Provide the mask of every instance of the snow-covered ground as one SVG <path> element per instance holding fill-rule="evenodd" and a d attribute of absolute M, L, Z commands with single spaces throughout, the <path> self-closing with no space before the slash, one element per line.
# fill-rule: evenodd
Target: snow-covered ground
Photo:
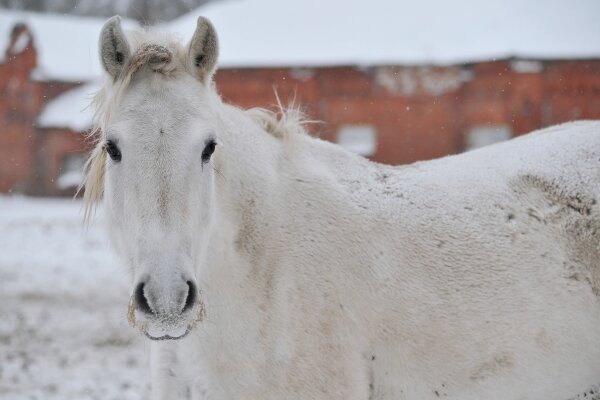
<path fill-rule="evenodd" d="M 82 225 L 81 202 L 77 200 L 39 199 L 16 197 L 0 197 L 0 399 L 85 399 L 122 400 L 146 398 L 148 393 L 148 345 L 140 335 L 127 325 L 128 274 L 110 250 L 100 214 L 88 229 Z"/>

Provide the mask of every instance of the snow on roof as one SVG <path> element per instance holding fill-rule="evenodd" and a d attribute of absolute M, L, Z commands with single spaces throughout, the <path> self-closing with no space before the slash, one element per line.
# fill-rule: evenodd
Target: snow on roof
<path fill-rule="evenodd" d="M 37 126 L 44 128 L 61 127 L 66 127 L 76 132 L 81 132 L 86 130 L 91 127 L 93 112 L 90 106 L 92 96 L 100 89 L 100 84 L 96 82 L 91 82 L 66 92 L 49 102 L 44 108 L 37 120 Z"/>
<path fill-rule="evenodd" d="M 213 21 L 220 37 L 221 46 L 220 67 L 409 64 L 447 64 L 512 57 L 531 58 L 600 58 L 600 25 L 596 22 L 600 11 L 600 1 L 594 0 L 498 0 L 494 1 L 460 0 L 445 2 L 434 0 L 223 0 L 210 3 L 162 26 L 167 30 L 177 32 L 184 42 L 189 40 L 195 28 L 196 18 L 202 14 Z M 34 77 L 41 80 L 85 81 L 98 77 L 101 73 L 97 52 L 98 34 L 106 19 L 0 10 L 0 63 L 4 55 L 12 27 L 19 22 L 25 23 L 33 33 L 39 65 Z M 136 23 L 125 20 L 125 27 L 132 27 Z"/>
<path fill-rule="evenodd" d="M 301 66 L 427 64 L 448 64 L 514 57 L 528 59 L 600 58 L 600 24 L 596 22 L 600 11 L 600 0 L 497 0 L 493 1 L 457 0 L 450 2 L 430 0 L 222 0 L 205 5 L 160 27 L 165 30 L 175 32 L 185 43 L 192 37 L 199 14 L 212 19 L 220 38 L 220 67 Z M 0 49 L 4 49 L 11 27 L 18 22 L 24 22 L 32 29 L 39 54 L 40 73 L 43 78 L 66 80 L 90 80 L 102 74 L 97 55 L 98 36 L 104 19 L 8 12 L 0 10 Z M 91 111 L 85 108 L 97 86 L 91 84 L 69 91 L 48 104 L 37 122 L 42 127 L 68 127 L 80 132 L 91 126 Z"/>
<path fill-rule="evenodd" d="M 212 20 L 219 34 L 221 47 L 220 67 L 417 64 L 448 64 L 514 57 L 547 59 L 600 58 L 600 0 L 496 0 L 492 1 L 470 0 L 441 1 L 433 0 L 230 0 L 210 3 L 165 25 L 167 30 L 178 32 L 181 38 L 189 40 L 195 28 L 196 18 L 201 14 Z"/>
<path fill-rule="evenodd" d="M 11 31 L 16 24 L 23 23 L 29 28 L 33 35 L 34 44 L 38 55 L 38 67 L 34 73 L 34 77 L 39 80 L 78 81 L 85 81 L 99 77 L 101 72 L 97 48 L 99 33 L 106 19 L 52 14 L 43 14 L 28 12 L 22 12 L 0 9 L 0 63 L 4 62 L 5 52 L 10 40 Z M 135 26 L 133 22 L 125 20 L 125 27 Z"/>

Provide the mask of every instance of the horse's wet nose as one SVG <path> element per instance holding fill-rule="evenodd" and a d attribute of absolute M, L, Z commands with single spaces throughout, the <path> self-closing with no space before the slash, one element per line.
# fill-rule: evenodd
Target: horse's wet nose
<path fill-rule="evenodd" d="M 196 284 L 191 280 L 182 280 L 180 283 L 167 288 L 156 287 L 147 280 L 138 283 L 135 289 L 133 297 L 136 310 L 148 316 L 175 315 L 182 314 L 194 308 L 198 295 L 198 290 Z"/>

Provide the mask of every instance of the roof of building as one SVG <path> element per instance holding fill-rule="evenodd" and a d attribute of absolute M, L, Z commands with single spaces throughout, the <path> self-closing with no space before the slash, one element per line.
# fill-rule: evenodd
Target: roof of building
<path fill-rule="evenodd" d="M 65 92 L 49 102 L 38 117 L 36 122 L 39 127 L 50 128 L 57 127 L 64 128 L 68 128 L 76 132 L 80 132 L 85 131 L 91 127 L 93 116 L 93 111 L 90 106 L 93 95 L 100 89 L 100 84 L 94 81 Z"/>
<path fill-rule="evenodd" d="M 196 17 L 203 15 L 212 20 L 220 37 L 220 66 L 224 67 L 419 64 L 448 64 L 514 57 L 547 59 L 600 58 L 600 2 L 596 0 L 497 0 L 493 1 L 467 0 L 443 1 L 433 0 L 227 0 L 210 3 L 167 24 L 167 30 L 178 32 L 186 40 L 193 34 Z"/>
<path fill-rule="evenodd" d="M 199 15 L 212 19 L 220 38 L 220 67 L 330 66 L 337 65 L 443 65 L 514 57 L 524 59 L 571 59 L 600 57 L 600 24 L 596 21 L 600 11 L 600 1 L 594 0 L 498 0 L 494 1 L 462 0 L 443 2 L 436 0 L 326 0 L 222 0 L 207 4 L 179 18 L 164 24 L 161 28 L 174 32 L 185 42 L 191 38 Z M 97 53 L 98 34 L 105 19 L 8 12 L 0 9 L 0 50 L 5 48 L 11 26 L 18 22 L 25 22 L 32 30 L 39 53 L 39 65 L 36 78 L 44 80 L 89 81 L 101 74 Z M 85 117 L 78 115 L 88 103 L 87 96 L 93 87 L 85 86 L 64 94 L 48 104 L 37 122 L 43 127 L 67 126 L 73 128 L 82 128 L 91 122 L 90 114 Z M 125 21 L 131 27 L 134 23 Z"/>
<path fill-rule="evenodd" d="M 212 20 L 220 36 L 221 48 L 220 67 L 275 66 L 375 65 L 390 64 L 447 64 L 513 57 L 547 59 L 600 58 L 600 25 L 597 20 L 600 10 L 600 2 L 596 0 L 576 0 L 569 2 L 562 0 L 498 0 L 494 1 L 462 0 L 443 2 L 436 0 L 327 0 L 226 0 L 210 3 L 164 25 L 165 29 L 177 32 L 183 40 L 188 40 L 195 28 L 195 19 L 202 14 Z M 34 77 L 43 80 L 84 81 L 99 76 L 101 72 L 97 52 L 98 34 L 105 19 L 51 14 L 28 13 L 0 10 L 0 63 L 9 39 L 12 27 L 21 21 L 32 31 L 39 56 L 39 67 Z M 134 26 L 133 22 L 125 21 L 126 26 Z"/>

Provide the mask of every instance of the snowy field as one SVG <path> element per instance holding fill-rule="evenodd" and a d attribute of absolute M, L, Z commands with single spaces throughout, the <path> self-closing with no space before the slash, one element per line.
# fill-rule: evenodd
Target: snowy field
<path fill-rule="evenodd" d="M 148 345 L 139 334 L 127 325 L 128 279 L 127 273 L 110 250 L 101 217 L 97 217 L 87 230 L 83 227 L 81 215 L 81 202 L 77 200 L 38 199 L 0 196 L 0 399 L 68 399 L 77 400 L 82 399 L 125 400 L 146 398 L 148 393 Z"/>

